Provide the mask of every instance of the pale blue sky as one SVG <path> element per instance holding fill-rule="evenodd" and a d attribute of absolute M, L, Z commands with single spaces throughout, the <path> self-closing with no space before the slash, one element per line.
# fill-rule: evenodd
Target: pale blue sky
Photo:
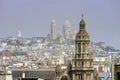
<path fill-rule="evenodd" d="M 72 30 L 77 29 L 78 32 L 79 26 L 79 21 L 81 20 L 81 16 L 82 12 L 84 15 L 84 19 L 86 23 L 87 32 L 90 34 L 91 41 L 94 42 L 105 41 L 108 45 L 113 46 L 116 48 L 120 49 L 120 5 L 120 0 L 0 0 L 0 37 L 16 36 L 17 31 L 20 30 L 22 33 L 23 37 L 26 37 L 45 36 L 50 33 L 50 23 L 53 16 L 55 17 L 56 21 L 56 25 L 58 30 L 62 31 L 63 27 L 63 24 L 65 20 L 66 15 L 67 16 L 71 24 L 71 26 Z"/>

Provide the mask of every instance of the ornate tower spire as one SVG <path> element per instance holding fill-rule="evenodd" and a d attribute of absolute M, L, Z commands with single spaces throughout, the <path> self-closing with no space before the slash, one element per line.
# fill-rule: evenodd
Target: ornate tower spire
<path fill-rule="evenodd" d="M 83 18 L 83 13 L 82 15 L 82 20 Z"/>
<path fill-rule="evenodd" d="M 75 54 L 72 59 L 72 80 L 94 80 L 93 75 L 93 70 L 94 72 L 93 65 L 93 60 L 90 50 L 90 42 L 89 35 L 86 31 L 86 25 L 84 19 L 83 21 L 83 16 L 82 14 L 82 18 L 79 24 L 80 28 L 79 27 L 79 31 L 76 35 L 75 44 Z"/>
<path fill-rule="evenodd" d="M 82 15 L 82 19 L 79 24 L 80 28 L 80 30 L 85 30 L 85 25 L 86 27 L 85 21 L 83 19 L 83 13 Z"/>
<path fill-rule="evenodd" d="M 79 23 L 79 31 L 76 36 L 76 39 L 89 39 L 89 35 L 86 30 L 86 24 L 83 18 L 83 14 L 82 17 L 82 18 L 80 22 Z"/>

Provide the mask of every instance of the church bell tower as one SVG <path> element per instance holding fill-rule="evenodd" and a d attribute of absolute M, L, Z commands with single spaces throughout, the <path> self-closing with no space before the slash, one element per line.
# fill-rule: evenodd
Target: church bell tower
<path fill-rule="evenodd" d="M 80 28 L 79 27 L 79 31 L 76 35 L 75 44 L 75 54 L 73 55 L 72 62 L 72 80 L 94 80 L 93 71 L 94 71 L 93 66 L 93 60 L 92 55 L 90 51 L 90 42 L 89 35 L 86 30 L 86 25 L 84 19 L 83 21 L 83 16 L 82 14 L 82 19 L 79 24 Z"/>

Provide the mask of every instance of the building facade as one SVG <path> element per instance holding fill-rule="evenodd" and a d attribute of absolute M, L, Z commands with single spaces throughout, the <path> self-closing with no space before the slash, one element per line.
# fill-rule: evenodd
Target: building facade
<path fill-rule="evenodd" d="M 79 31 L 76 35 L 75 44 L 75 54 L 73 55 L 72 62 L 72 68 L 71 72 L 72 76 L 71 75 L 72 80 L 94 80 L 94 76 L 93 74 L 94 70 L 93 65 L 93 60 L 92 55 L 90 51 L 90 42 L 89 35 L 86 30 L 86 25 L 84 20 L 82 19 L 79 24 L 80 28 L 79 27 Z"/>
<path fill-rule="evenodd" d="M 120 80 L 120 64 L 115 64 L 114 67 L 114 78 L 113 76 L 111 77 L 115 80 Z"/>

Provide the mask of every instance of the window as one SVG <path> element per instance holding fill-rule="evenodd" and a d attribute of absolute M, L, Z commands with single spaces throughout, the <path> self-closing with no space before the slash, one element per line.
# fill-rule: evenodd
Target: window
<path fill-rule="evenodd" d="M 82 52 L 81 51 L 81 43 L 78 43 L 78 53 Z"/>
<path fill-rule="evenodd" d="M 82 67 L 84 67 L 84 62 L 82 60 Z"/>
<path fill-rule="evenodd" d="M 84 40 L 84 35 L 83 38 Z"/>
<path fill-rule="evenodd" d="M 75 67 L 76 65 L 76 60 L 75 62 Z"/>
<path fill-rule="evenodd" d="M 84 42 L 83 45 L 83 52 L 85 52 L 85 47 L 86 47 Z"/>

